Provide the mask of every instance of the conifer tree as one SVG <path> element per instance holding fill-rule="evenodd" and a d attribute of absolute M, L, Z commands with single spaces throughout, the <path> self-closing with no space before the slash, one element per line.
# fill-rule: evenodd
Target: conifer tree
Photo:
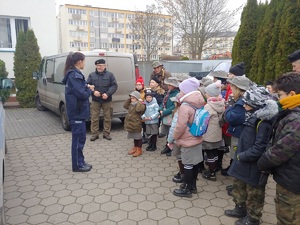
<path fill-rule="evenodd" d="M 266 61 L 264 65 L 265 69 L 265 76 L 263 81 L 272 80 L 274 80 L 276 76 L 276 72 L 275 68 L 277 60 L 276 55 L 276 50 L 278 46 L 280 33 L 281 33 L 280 24 L 283 18 L 282 17 L 285 1 L 279 0 L 274 0 L 270 3 L 270 7 L 273 12 L 272 17 L 270 23 L 273 23 L 272 30 L 270 30 L 270 34 L 271 40 L 265 44 L 268 46 L 267 53 Z"/>
<path fill-rule="evenodd" d="M 275 73 L 275 77 L 277 77 L 284 73 L 288 72 L 292 70 L 291 64 L 288 62 L 287 57 L 288 55 L 298 49 L 300 45 L 300 2 L 299 0 L 285 0 L 284 3 L 282 17 L 280 23 L 280 31 L 278 45 L 276 49 L 275 58 L 276 62 Z"/>
<path fill-rule="evenodd" d="M 259 19 L 259 14 L 257 2 L 256 0 L 247 0 L 247 4 L 244 8 L 242 13 L 241 24 L 237 35 L 234 42 L 233 55 L 232 54 L 233 60 L 233 65 L 239 62 L 245 62 L 246 66 L 246 74 L 250 73 L 251 67 L 252 56 L 255 50 L 256 42 L 256 37 L 259 24 L 258 17 Z"/>
<path fill-rule="evenodd" d="M 35 36 L 33 30 L 28 30 L 26 33 L 20 32 L 18 36 L 14 58 L 14 71 L 16 88 L 18 89 L 17 95 L 17 99 L 21 107 L 34 107 L 34 100 L 36 89 L 37 81 L 32 78 L 32 73 L 38 70 L 40 63 L 41 59 L 41 55 L 40 55 L 36 37 Z"/>
<path fill-rule="evenodd" d="M 0 59 L 0 81 L 2 77 L 3 78 L 7 78 L 8 73 L 6 69 L 5 63 L 4 61 Z M 1 89 L 0 92 L 0 100 L 3 102 L 5 102 L 8 98 L 10 94 L 10 91 L 9 90 Z"/>

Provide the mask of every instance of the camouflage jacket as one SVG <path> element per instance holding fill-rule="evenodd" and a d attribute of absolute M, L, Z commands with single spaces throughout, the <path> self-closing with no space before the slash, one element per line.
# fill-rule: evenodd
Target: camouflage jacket
<path fill-rule="evenodd" d="M 274 180 L 280 185 L 293 193 L 300 194 L 300 106 L 290 110 L 286 110 L 279 112 L 277 120 L 274 124 L 272 139 L 272 145 L 262 156 L 257 163 L 261 171 L 272 171 Z"/>

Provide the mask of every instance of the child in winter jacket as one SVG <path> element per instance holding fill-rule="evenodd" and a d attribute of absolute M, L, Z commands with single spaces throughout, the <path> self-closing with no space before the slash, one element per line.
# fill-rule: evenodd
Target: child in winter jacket
<path fill-rule="evenodd" d="M 166 79 L 165 78 L 164 82 L 168 87 L 168 91 L 163 100 L 163 101 L 162 105 L 159 110 L 161 118 L 162 118 L 161 133 L 163 136 L 168 135 L 172 120 L 172 112 L 175 107 L 175 105 L 173 101 L 171 101 L 171 98 L 176 96 L 179 92 L 178 85 L 179 87 L 179 83 L 176 77 L 170 77 Z M 165 146 L 165 147 L 161 152 L 161 154 L 165 154 L 169 156 L 171 155 L 171 149 L 167 146 L 167 142 Z"/>
<path fill-rule="evenodd" d="M 208 127 L 206 132 L 203 136 L 202 148 L 206 153 L 207 159 L 206 163 L 209 169 L 204 171 L 202 173 L 203 178 L 214 181 L 216 181 L 216 172 L 218 160 L 218 150 L 222 144 L 222 129 L 219 122 L 219 118 L 225 110 L 225 102 L 221 95 L 221 81 L 219 80 L 209 85 L 205 89 L 206 96 L 207 100 L 207 104 L 203 107 L 209 112 L 210 117 Z"/>
<path fill-rule="evenodd" d="M 300 224 L 300 143 L 300 74 L 295 72 L 290 72 L 283 75 L 273 82 L 279 96 L 279 103 L 282 108 L 279 112 L 273 126 L 272 141 L 271 146 L 262 156 L 258 161 L 258 165 L 261 171 L 268 172 L 272 172 L 274 181 L 276 182 L 276 192 L 275 201 L 277 224 L 286 225 L 296 225 Z M 299 58 L 299 54 L 295 56 L 298 61 Z"/>
<path fill-rule="evenodd" d="M 134 91 L 128 96 L 130 97 L 124 104 L 124 108 L 128 110 L 128 113 L 125 118 L 124 123 L 124 127 L 126 131 L 128 131 L 127 139 L 134 139 L 134 146 L 128 153 L 128 154 L 133 156 L 134 157 L 140 156 L 142 153 L 142 135 L 141 133 L 142 129 L 142 125 L 141 114 L 142 116 L 145 110 L 145 106 L 140 98 L 141 97 L 139 92 L 138 91 Z"/>
<path fill-rule="evenodd" d="M 146 98 L 144 102 L 146 106 L 146 110 L 144 114 L 140 117 L 145 121 L 146 127 L 146 135 L 151 138 L 149 138 L 149 144 L 147 148 L 145 149 L 148 151 L 154 151 L 158 148 L 156 147 L 158 131 L 158 126 L 159 118 L 158 120 L 159 114 L 159 110 L 158 112 L 159 107 L 156 100 L 153 96 L 153 94 L 151 90 L 150 89 L 146 89 L 145 94 L 145 98 Z"/>
<path fill-rule="evenodd" d="M 197 191 L 196 183 L 198 174 L 199 164 L 203 161 L 202 150 L 202 137 L 194 136 L 191 133 L 188 124 L 192 124 L 196 112 L 195 108 L 200 108 L 204 106 L 205 102 L 199 90 L 199 81 L 195 77 L 191 77 L 181 82 L 179 86 L 181 97 L 180 99 L 181 105 L 178 111 L 178 117 L 176 127 L 175 127 L 173 136 L 176 141 L 176 143 L 181 149 L 181 154 L 182 162 L 184 166 L 184 184 L 179 187 L 181 188 L 173 190 L 173 194 L 180 197 L 192 197 L 192 193 Z"/>
<path fill-rule="evenodd" d="M 179 168 L 179 172 L 175 175 L 174 176 L 172 180 L 176 183 L 183 183 L 184 175 L 184 167 L 182 163 L 181 156 L 180 147 L 179 147 L 176 145 L 176 141 L 173 136 L 174 130 L 175 129 L 178 117 L 178 110 L 180 106 L 180 93 L 179 93 L 174 97 L 170 98 L 170 99 L 173 103 L 174 101 L 175 107 L 172 113 L 172 120 L 171 127 L 170 127 L 167 139 L 167 146 L 173 151 L 171 151 L 173 156 L 175 156 L 177 160 Z"/>
<path fill-rule="evenodd" d="M 265 194 L 265 184 L 259 184 L 261 173 L 257 165 L 257 162 L 261 156 L 266 150 L 271 132 L 272 128 L 272 122 L 274 117 L 278 111 L 277 103 L 271 97 L 264 87 L 251 86 L 251 88 L 245 92 L 243 96 L 244 106 L 246 113 L 245 121 L 243 125 L 243 129 L 239 137 L 237 149 L 235 156 L 228 172 L 230 176 L 234 177 L 233 189 L 232 192 L 233 200 L 237 206 L 232 210 L 225 210 L 225 215 L 233 217 L 242 218 L 235 222 L 235 225 L 259 225 L 264 204 Z"/>

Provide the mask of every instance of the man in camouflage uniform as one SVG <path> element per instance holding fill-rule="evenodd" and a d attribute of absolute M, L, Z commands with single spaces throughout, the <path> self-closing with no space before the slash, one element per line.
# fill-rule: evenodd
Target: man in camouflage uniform
<path fill-rule="evenodd" d="M 260 170 L 266 173 L 271 172 L 276 183 L 276 195 L 275 199 L 277 222 L 278 225 L 300 225 L 300 73 L 291 72 L 283 75 L 274 82 L 274 86 L 279 96 L 279 102 L 283 109 L 278 113 L 278 117 L 273 126 L 272 145 L 262 156 L 259 160 L 258 163 Z"/>
<path fill-rule="evenodd" d="M 150 76 L 150 80 L 155 77 L 159 79 L 160 83 L 160 86 L 166 91 L 168 91 L 168 87 L 167 84 L 164 83 L 164 80 L 172 76 L 171 75 L 171 74 L 165 70 L 162 63 L 158 61 L 155 61 L 152 63 L 153 71 Z"/>

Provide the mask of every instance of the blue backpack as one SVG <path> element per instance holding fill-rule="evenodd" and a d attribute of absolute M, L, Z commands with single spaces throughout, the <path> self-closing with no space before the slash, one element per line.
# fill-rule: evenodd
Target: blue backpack
<path fill-rule="evenodd" d="M 205 107 L 197 108 L 188 103 L 182 103 L 188 105 L 194 109 L 195 109 L 195 114 L 194 119 L 192 124 L 188 124 L 190 133 L 194 136 L 199 137 L 206 133 L 208 127 L 210 116 L 208 111 L 203 108 Z"/>

